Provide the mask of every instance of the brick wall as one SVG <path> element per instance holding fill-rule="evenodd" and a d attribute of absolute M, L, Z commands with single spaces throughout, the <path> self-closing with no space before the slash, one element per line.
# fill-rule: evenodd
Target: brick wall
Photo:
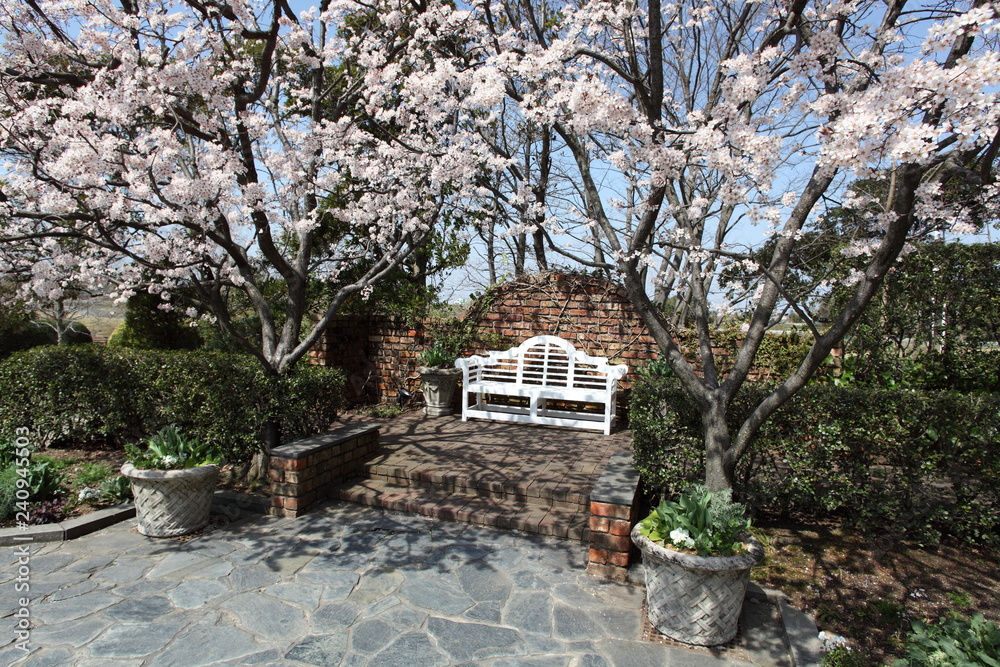
<path fill-rule="evenodd" d="M 624 289 L 599 277 L 556 273 L 546 273 L 503 284 L 495 290 L 489 307 L 476 320 L 487 341 L 503 340 L 505 349 L 535 335 L 553 335 L 569 340 L 578 348 L 593 356 L 607 357 L 611 363 L 626 363 L 631 371 L 623 386 L 629 387 L 636 368 L 657 357 L 656 345 L 631 303 Z M 481 343 L 476 352 L 486 352 Z"/>
<path fill-rule="evenodd" d="M 589 498 L 590 517 L 589 521 L 590 537 L 590 546 L 588 554 L 588 572 L 594 575 L 620 581 L 627 581 L 629 566 L 637 561 L 637 552 L 630 538 L 631 529 L 640 520 L 639 511 L 641 494 L 640 489 L 640 478 L 632 462 L 631 454 L 627 451 L 613 453 L 591 492 Z"/>
<path fill-rule="evenodd" d="M 474 305 L 467 315 L 478 328 L 479 339 L 465 351 L 466 355 L 513 347 L 529 337 L 540 335 L 556 335 L 572 341 L 576 347 L 591 355 L 607 357 L 611 363 L 626 363 L 630 372 L 620 387 L 627 391 L 636 377 L 636 370 L 659 356 L 658 348 L 633 307 L 624 288 L 598 277 L 551 272 L 505 283 L 491 291 L 484 302 Z M 413 393 L 420 390 L 417 358 L 430 342 L 436 325 L 430 322 L 409 323 L 390 316 L 336 316 L 311 353 L 313 363 L 342 367 L 348 376 L 348 398 L 354 402 L 376 403 L 397 397 L 401 388 Z M 717 365 L 724 371 L 728 366 L 736 348 L 715 347 Z M 693 334 L 681 337 L 682 348 L 694 350 Z M 767 368 L 751 373 L 751 380 L 767 373 Z"/>
<path fill-rule="evenodd" d="M 417 359 L 428 343 L 425 323 L 409 323 L 397 318 L 341 315 L 336 316 L 311 352 L 312 363 L 340 367 L 346 372 L 348 400 L 357 403 L 376 403 L 397 397 L 401 388 L 415 393 L 420 388 Z"/>

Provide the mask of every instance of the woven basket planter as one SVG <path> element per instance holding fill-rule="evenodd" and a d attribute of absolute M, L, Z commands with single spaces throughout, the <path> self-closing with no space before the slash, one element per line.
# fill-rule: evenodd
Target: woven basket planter
<path fill-rule="evenodd" d="M 130 481 L 139 522 L 138 531 L 145 535 L 155 537 L 169 537 L 187 534 L 199 530 L 207 524 L 219 469 L 219 465 L 207 465 L 178 470 L 142 470 L 127 463 L 122 466 L 121 471 Z"/>
<path fill-rule="evenodd" d="M 632 540 L 642 553 L 645 572 L 648 614 L 650 622 L 659 632 L 673 640 L 694 645 L 709 646 L 724 644 L 736 636 L 751 567 L 759 563 L 764 557 L 763 547 L 749 535 L 745 536 L 746 553 L 730 557 L 705 557 L 678 552 L 656 543 L 641 535 L 638 524 L 631 533 Z"/>

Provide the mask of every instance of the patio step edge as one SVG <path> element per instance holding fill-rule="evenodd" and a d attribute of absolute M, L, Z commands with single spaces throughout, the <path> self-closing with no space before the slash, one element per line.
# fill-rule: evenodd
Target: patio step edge
<path fill-rule="evenodd" d="M 341 500 L 363 505 L 427 516 L 439 519 L 520 531 L 534 534 L 559 537 L 584 542 L 589 542 L 589 514 L 582 511 L 539 504 L 514 502 L 488 498 L 477 494 L 446 490 L 424 486 L 399 484 L 371 477 L 361 477 L 347 482 L 339 487 L 336 494 Z"/>
<path fill-rule="evenodd" d="M 363 477 L 389 484 L 483 497 L 501 501 L 551 507 L 562 509 L 584 511 L 589 507 L 589 495 L 579 492 L 579 488 L 558 483 L 497 481 L 469 476 L 444 473 L 434 470 L 422 470 L 418 468 L 396 467 L 379 464 L 362 465 L 361 473 Z"/>

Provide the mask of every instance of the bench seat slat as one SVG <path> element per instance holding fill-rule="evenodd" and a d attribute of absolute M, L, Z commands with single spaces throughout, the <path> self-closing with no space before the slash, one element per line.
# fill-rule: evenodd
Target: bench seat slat
<path fill-rule="evenodd" d="M 469 391 L 478 393 L 519 397 L 533 397 L 551 400 L 562 400 L 580 402 L 588 402 L 603 403 L 608 393 L 603 390 L 598 391 L 588 388 L 576 388 L 556 387 L 540 385 L 514 385 L 507 383 L 501 383 L 479 382 L 480 383 L 470 383 Z"/>

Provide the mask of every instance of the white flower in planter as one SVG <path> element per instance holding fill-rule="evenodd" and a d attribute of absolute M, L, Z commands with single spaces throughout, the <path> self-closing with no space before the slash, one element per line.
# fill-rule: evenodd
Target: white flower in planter
<path fill-rule="evenodd" d="M 682 528 L 677 528 L 670 532 L 669 536 L 674 545 L 679 547 L 691 549 L 695 548 L 695 542 L 691 537 L 688 531 Z"/>

